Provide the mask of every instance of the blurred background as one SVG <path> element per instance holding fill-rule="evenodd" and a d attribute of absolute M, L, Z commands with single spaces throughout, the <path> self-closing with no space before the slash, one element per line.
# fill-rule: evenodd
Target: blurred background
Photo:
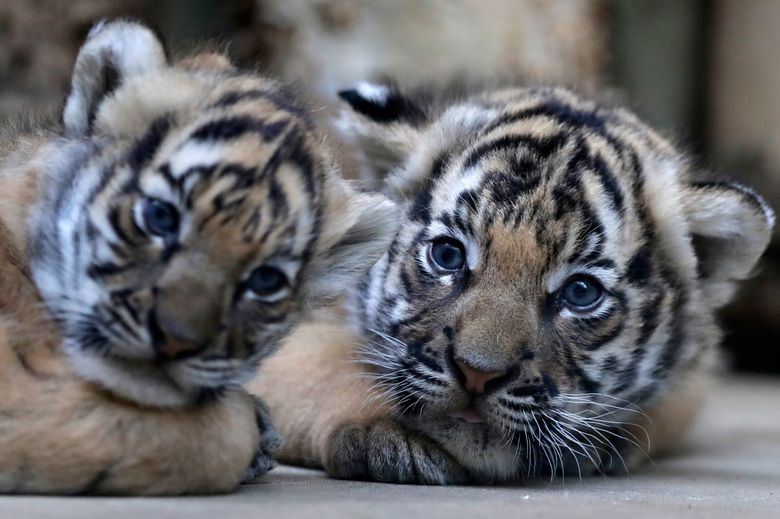
<path fill-rule="evenodd" d="M 174 53 L 187 51 L 209 38 L 241 64 L 253 66 L 298 83 L 309 96 L 326 107 L 333 104 L 336 91 L 358 80 L 389 74 L 403 84 L 446 81 L 449 77 L 474 78 L 519 75 L 533 82 L 562 82 L 590 90 L 608 90 L 692 153 L 703 167 L 750 184 L 780 210 L 780 58 L 780 1 L 769 0 L 392 0 L 0 0 L 0 118 L 24 112 L 56 113 L 62 102 L 75 54 L 93 22 L 103 17 L 132 16 L 156 27 Z M 780 244 L 777 233 L 757 275 L 743 287 L 737 300 L 723 314 L 727 348 L 738 370 L 780 374 Z"/>

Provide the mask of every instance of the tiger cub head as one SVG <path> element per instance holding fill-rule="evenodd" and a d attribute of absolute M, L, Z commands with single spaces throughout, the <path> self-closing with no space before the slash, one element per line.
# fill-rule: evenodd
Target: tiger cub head
<path fill-rule="evenodd" d="M 78 373 L 128 399 L 155 406 L 183 406 L 248 380 L 256 366 L 309 307 L 335 298 L 357 274 L 365 271 L 386 248 L 396 226 L 395 206 L 380 195 L 360 194 L 340 179 L 323 138 L 314 127 L 311 113 L 275 83 L 255 73 L 234 68 L 225 57 L 208 53 L 170 64 L 157 37 L 145 27 L 127 20 L 96 25 L 79 53 L 64 110 L 62 134 L 51 140 L 40 161 L 48 189 L 33 218 L 32 272 L 43 297 L 63 331 L 65 347 Z"/>
<path fill-rule="evenodd" d="M 403 206 L 406 216 L 389 249 L 362 282 L 354 314 L 367 337 L 364 359 L 378 375 L 377 389 L 393 399 L 397 416 L 430 435 L 479 475 L 498 479 L 542 471 L 557 472 L 591 460 L 601 469 L 609 462 L 620 463 L 618 444 L 626 434 L 621 430 L 639 410 L 675 393 L 693 371 L 711 366 L 720 334 L 712 314 L 730 299 L 736 284 L 747 276 L 768 244 L 775 217 L 761 197 L 737 183 L 699 181 L 694 166 L 669 143 L 625 109 L 602 105 L 560 88 L 511 88 L 446 99 L 404 93 L 391 85 L 363 83 L 339 94 L 350 106 L 338 124 L 360 151 L 366 178 Z"/>

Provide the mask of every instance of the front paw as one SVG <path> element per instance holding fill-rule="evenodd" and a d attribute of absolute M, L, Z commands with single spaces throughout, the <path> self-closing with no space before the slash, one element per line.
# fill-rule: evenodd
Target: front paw
<path fill-rule="evenodd" d="M 639 438 L 625 430 L 615 428 L 603 431 L 602 436 L 608 435 L 610 442 L 603 442 L 598 444 L 582 445 L 576 450 L 570 450 L 561 457 L 564 474 L 578 477 L 603 475 L 610 476 L 626 476 L 641 465 L 643 461 L 650 460 L 649 455 L 639 442 Z"/>
<path fill-rule="evenodd" d="M 329 439 L 325 463 L 325 468 L 330 476 L 342 479 L 357 479 L 393 483 L 441 485 L 465 483 L 469 480 L 467 472 L 450 454 L 429 439 L 417 432 L 408 430 L 401 425 L 391 420 L 382 420 L 368 425 L 356 424 L 346 424 L 338 428 Z"/>
<path fill-rule="evenodd" d="M 258 451 L 255 454 L 251 464 L 245 473 L 242 479 L 242 483 L 251 483 L 256 482 L 265 474 L 276 466 L 275 456 L 280 450 L 283 443 L 283 439 L 271 421 L 270 413 L 266 405 L 258 397 L 253 397 L 255 404 L 255 413 L 257 426 L 260 432 L 260 443 Z"/>

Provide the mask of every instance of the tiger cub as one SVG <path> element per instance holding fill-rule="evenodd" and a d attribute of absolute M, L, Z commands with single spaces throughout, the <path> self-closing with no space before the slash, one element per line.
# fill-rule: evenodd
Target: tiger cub
<path fill-rule="evenodd" d="M 127 20 L 96 25 L 77 57 L 61 125 L 5 128 L 0 146 L 0 412 L 0 488 L 1 492 L 158 494 L 225 492 L 269 469 L 279 440 L 263 405 L 240 387 L 303 314 L 316 305 L 336 298 L 352 277 L 366 270 L 385 250 L 396 228 L 395 206 L 380 195 L 360 194 L 338 177 L 336 166 L 308 111 L 270 80 L 235 68 L 221 55 L 205 54 L 169 64 L 158 39 L 145 27 Z"/>
<path fill-rule="evenodd" d="M 385 84 L 364 84 L 340 94 L 351 109 L 339 124 L 360 149 L 364 175 L 405 208 L 405 218 L 389 249 L 354 291 L 350 313 L 355 328 L 318 322 L 302 326 L 266 364 L 251 389 L 266 398 L 286 441 L 282 459 L 323 467 L 333 476 L 391 482 L 435 484 L 501 482 L 542 475 L 626 472 L 646 457 L 675 444 L 695 414 L 708 374 L 717 363 L 720 334 L 714 313 L 731 299 L 737 283 L 749 275 L 768 243 L 775 216 L 760 197 L 746 187 L 727 181 L 704 181 L 688 159 L 628 110 L 598 103 L 561 88 L 509 88 L 451 97 L 408 94 Z"/>

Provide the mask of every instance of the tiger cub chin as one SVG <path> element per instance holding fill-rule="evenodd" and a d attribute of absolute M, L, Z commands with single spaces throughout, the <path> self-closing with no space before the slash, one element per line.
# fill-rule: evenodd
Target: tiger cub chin
<path fill-rule="evenodd" d="M 625 472 L 653 453 L 675 444 L 696 412 L 707 374 L 716 366 L 720 335 L 714 313 L 730 300 L 738 282 L 748 276 L 768 243 L 775 215 L 752 190 L 730 181 L 707 181 L 685 156 L 626 109 L 597 103 L 562 88 L 510 88 L 454 97 L 407 94 L 389 85 L 363 84 L 339 94 L 349 107 L 339 124 L 361 151 L 364 177 L 405 208 L 405 218 L 389 249 L 354 290 L 350 312 L 355 328 L 334 324 L 306 324 L 265 365 L 252 390 L 266 398 L 287 443 L 281 454 L 284 460 L 323 466 L 332 476 L 404 483 L 501 482 L 536 476 Z"/>
<path fill-rule="evenodd" d="M 279 440 L 263 404 L 239 387 L 252 376 L 258 363 L 311 307 L 333 299 L 385 251 L 396 228 L 395 206 L 380 195 L 360 194 L 338 177 L 335 164 L 308 111 L 271 80 L 235 68 L 221 55 L 205 54 L 169 64 L 158 39 L 145 27 L 127 20 L 96 25 L 77 57 L 61 125 L 4 129 L 0 153 L 0 387 L 0 492 L 160 494 L 227 491 L 270 468 Z"/>

